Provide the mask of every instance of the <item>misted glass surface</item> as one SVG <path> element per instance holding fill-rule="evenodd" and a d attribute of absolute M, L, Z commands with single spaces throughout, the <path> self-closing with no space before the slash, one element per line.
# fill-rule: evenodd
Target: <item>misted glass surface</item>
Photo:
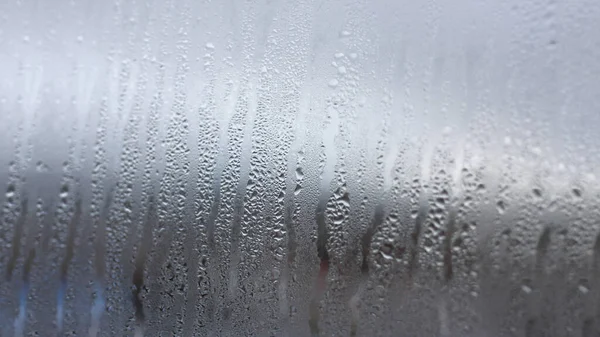
<path fill-rule="evenodd" d="M 455 0 L 296 0 L 6 1 L 0 4 L 0 336 L 406 336 L 410 337 L 597 336 L 600 332 L 600 5 L 596 0 Z"/>

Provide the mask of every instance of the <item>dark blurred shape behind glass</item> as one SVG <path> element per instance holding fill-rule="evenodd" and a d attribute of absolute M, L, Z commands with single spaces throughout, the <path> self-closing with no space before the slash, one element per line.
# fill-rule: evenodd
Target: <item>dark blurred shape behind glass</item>
<path fill-rule="evenodd" d="M 221 1 L 197 0 L 20 1 L 0 1 L 0 230 L 0 336 L 407 336 L 411 337 L 592 336 L 600 335 L 600 81 L 600 3 L 595 0 L 418 1 L 398 0 L 286 0 Z"/>

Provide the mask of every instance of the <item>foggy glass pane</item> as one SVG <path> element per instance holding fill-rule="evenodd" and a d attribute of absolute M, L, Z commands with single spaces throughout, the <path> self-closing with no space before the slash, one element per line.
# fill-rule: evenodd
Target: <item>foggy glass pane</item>
<path fill-rule="evenodd" d="M 413 337 L 598 336 L 600 332 L 600 3 L 595 0 L 416 1 L 400 0 L 101 0 L 67 1 L 0 1 L 0 231 L 0 336 L 408 336 Z"/>

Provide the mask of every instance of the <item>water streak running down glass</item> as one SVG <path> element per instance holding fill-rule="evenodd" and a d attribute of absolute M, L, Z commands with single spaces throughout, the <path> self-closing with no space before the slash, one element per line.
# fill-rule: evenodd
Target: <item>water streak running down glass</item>
<path fill-rule="evenodd" d="M 0 222 L 0 336 L 406 336 L 411 337 L 596 336 L 600 335 L 600 5 L 596 0 L 415 1 L 401 0 L 148 0 L 66 1 L 0 1 Z"/>

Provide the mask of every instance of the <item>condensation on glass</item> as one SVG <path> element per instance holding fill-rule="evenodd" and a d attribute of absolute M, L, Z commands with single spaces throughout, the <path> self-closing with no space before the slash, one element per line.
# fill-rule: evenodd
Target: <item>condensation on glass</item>
<path fill-rule="evenodd" d="M 597 336 L 600 331 L 600 171 L 600 3 L 594 0 L 418 1 L 397 0 L 113 1 L 1 1 L 0 7 L 0 236 L 0 336 L 512 336 Z"/>

